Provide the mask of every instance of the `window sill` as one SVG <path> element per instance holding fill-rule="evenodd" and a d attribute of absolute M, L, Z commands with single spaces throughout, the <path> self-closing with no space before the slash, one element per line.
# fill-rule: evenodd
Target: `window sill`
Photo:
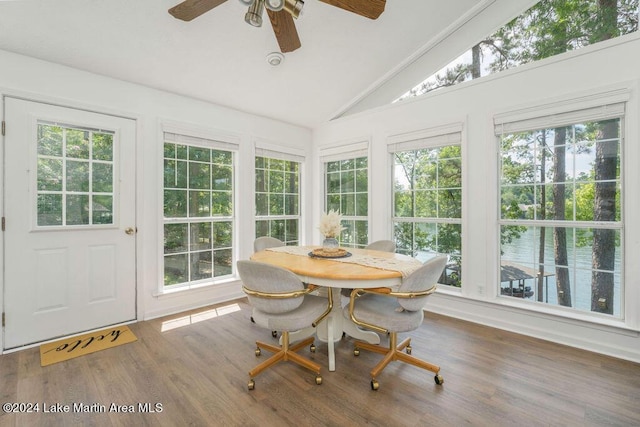
<path fill-rule="evenodd" d="M 639 329 L 631 327 L 625 323 L 624 319 L 615 318 L 602 314 L 583 312 L 569 308 L 560 306 L 551 306 L 541 305 L 526 301 L 511 301 L 509 297 L 496 297 L 494 303 L 502 306 L 525 310 L 528 312 L 544 316 L 552 316 L 558 318 L 565 319 L 570 322 L 574 321 L 582 323 L 589 323 L 595 327 L 610 328 L 614 328 L 619 330 L 637 333 Z"/>
<path fill-rule="evenodd" d="M 516 314 L 521 314 L 526 313 L 527 316 L 551 319 L 558 321 L 583 326 L 587 323 L 590 328 L 606 331 L 612 331 L 628 336 L 638 336 L 640 332 L 640 328 L 634 327 L 627 324 L 624 319 L 609 318 L 602 315 L 579 312 L 572 309 L 556 306 L 542 306 L 529 301 L 516 300 L 512 300 L 508 297 L 495 297 L 491 299 L 487 298 L 465 296 L 455 288 L 451 289 L 439 287 L 436 293 L 444 298 L 461 299 L 482 305 L 489 306 Z"/>
<path fill-rule="evenodd" d="M 198 293 L 210 292 L 220 286 L 230 284 L 239 283 L 239 277 L 230 277 L 212 282 L 182 287 L 177 287 L 173 289 L 161 290 L 151 295 L 155 298 L 161 299 L 166 298 L 175 297 Z"/>

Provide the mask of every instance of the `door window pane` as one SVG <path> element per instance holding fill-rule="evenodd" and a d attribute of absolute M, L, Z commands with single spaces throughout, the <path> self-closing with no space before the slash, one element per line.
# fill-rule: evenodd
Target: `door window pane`
<path fill-rule="evenodd" d="M 39 124 L 38 127 L 38 154 L 46 156 L 62 157 L 63 143 L 63 128 L 55 125 Z"/>
<path fill-rule="evenodd" d="M 96 160 L 108 161 L 109 162 L 113 161 L 113 134 L 106 133 L 94 132 L 92 139 L 93 143 L 92 158 Z"/>
<path fill-rule="evenodd" d="M 66 198 L 66 225 L 85 225 L 89 224 L 89 196 L 85 195 L 75 195 L 69 194 Z"/>
<path fill-rule="evenodd" d="M 66 190 L 72 192 L 85 192 L 89 191 L 89 163 L 69 160 L 66 164 L 67 171 L 66 176 Z"/>
<path fill-rule="evenodd" d="M 65 146 L 66 156 L 70 158 L 83 159 L 89 159 L 89 153 L 90 145 L 89 140 L 90 132 L 78 129 L 66 128 L 65 131 Z"/>
<path fill-rule="evenodd" d="M 93 198 L 93 204 L 92 208 L 93 222 L 95 224 L 113 224 L 113 196 L 109 195 L 94 195 Z"/>
<path fill-rule="evenodd" d="M 55 191 L 60 192 L 63 188 L 63 183 L 61 179 L 63 175 L 63 160 L 59 158 L 38 158 L 38 179 L 37 186 L 39 191 Z"/>
<path fill-rule="evenodd" d="M 39 194 L 37 203 L 38 207 L 38 225 L 45 226 L 59 226 L 63 225 L 63 219 L 62 194 Z"/>
<path fill-rule="evenodd" d="M 103 193 L 111 193 L 113 190 L 113 165 L 109 163 L 94 163 L 92 177 L 93 191 Z"/>
<path fill-rule="evenodd" d="M 114 223 L 114 184 L 115 180 L 113 156 L 114 146 L 113 134 L 108 132 L 76 128 L 70 125 L 54 125 L 39 121 L 37 148 L 37 193 L 36 198 L 37 226 L 47 227 L 54 226 L 77 226 L 108 225 Z"/>

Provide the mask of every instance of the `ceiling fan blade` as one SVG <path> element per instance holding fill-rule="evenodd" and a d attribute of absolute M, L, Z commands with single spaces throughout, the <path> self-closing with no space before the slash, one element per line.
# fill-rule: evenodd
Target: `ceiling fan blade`
<path fill-rule="evenodd" d="M 376 19 L 381 15 L 385 8 L 386 0 L 319 0 L 325 3 L 359 15 L 371 19 Z"/>
<path fill-rule="evenodd" d="M 278 11 L 273 11 L 266 9 L 270 19 L 274 32 L 282 53 L 291 52 L 301 47 L 301 43 L 297 32 L 293 18 L 290 13 L 284 10 Z"/>
<path fill-rule="evenodd" d="M 185 21 L 190 21 L 196 18 L 214 8 L 226 2 L 228 0 L 186 0 L 181 3 L 169 9 L 168 12 L 176 18 Z"/>

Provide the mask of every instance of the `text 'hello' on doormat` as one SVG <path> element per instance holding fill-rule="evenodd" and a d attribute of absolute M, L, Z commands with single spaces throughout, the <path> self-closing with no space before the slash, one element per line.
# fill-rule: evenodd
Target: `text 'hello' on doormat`
<path fill-rule="evenodd" d="M 65 338 L 61 340 L 40 345 L 41 366 L 46 366 L 77 357 L 136 341 L 137 339 L 131 330 L 126 326 L 118 326 L 94 332 L 72 337 Z"/>

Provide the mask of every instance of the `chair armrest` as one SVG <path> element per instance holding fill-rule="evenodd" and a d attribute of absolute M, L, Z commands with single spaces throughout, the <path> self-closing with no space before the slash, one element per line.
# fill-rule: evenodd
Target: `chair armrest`
<path fill-rule="evenodd" d="M 354 312 L 356 299 L 360 296 L 367 293 L 398 298 L 407 298 L 407 299 L 430 295 L 435 292 L 437 285 L 435 285 L 425 291 L 417 292 L 395 292 L 389 288 L 383 288 L 355 289 L 351 292 L 349 304 L 349 314 L 352 321 L 358 325 L 382 333 L 388 333 L 388 330 L 379 326 L 364 322 L 356 318 Z"/>
<path fill-rule="evenodd" d="M 313 289 L 306 288 L 304 289 L 295 291 L 278 293 L 270 293 L 252 290 L 243 286 L 242 288 L 244 292 L 248 295 L 261 298 L 274 299 L 280 299 L 295 298 L 300 297 L 313 292 Z"/>
<path fill-rule="evenodd" d="M 332 288 L 329 287 L 328 289 L 327 287 L 328 304 L 327 308 L 324 313 L 323 313 L 313 322 L 312 323 L 312 327 L 315 327 L 314 328 L 332 311 L 333 307 L 333 297 Z M 314 289 L 318 287 L 317 285 L 309 285 L 309 287 L 314 287 Z"/>
<path fill-rule="evenodd" d="M 357 297 L 367 293 L 372 293 L 380 295 L 393 297 L 400 298 L 412 298 L 430 295 L 430 294 L 434 293 L 437 288 L 437 285 L 435 285 L 430 288 L 424 291 L 418 292 L 397 292 L 390 288 L 385 287 L 375 288 L 358 288 L 352 290 L 351 295 Z"/>
<path fill-rule="evenodd" d="M 432 287 L 424 291 L 418 292 L 393 292 L 393 291 L 388 294 L 389 296 L 393 296 L 397 298 L 404 298 L 408 299 L 425 296 L 429 295 L 435 292 L 437 288 L 437 285 L 433 285 Z"/>
<path fill-rule="evenodd" d="M 360 289 L 365 293 L 369 293 L 384 294 L 388 294 L 392 292 L 392 289 L 387 287 L 377 287 L 379 288 L 374 288 Z"/>
<path fill-rule="evenodd" d="M 387 329 L 383 328 L 379 326 L 367 323 L 356 318 L 354 313 L 355 305 L 355 300 L 359 297 L 366 293 L 370 293 L 387 296 L 391 293 L 391 289 L 387 288 L 371 288 L 367 289 L 357 288 L 353 289 L 350 295 L 349 308 L 349 314 L 350 318 L 356 325 L 364 327 L 384 334 L 388 333 Z"/>
<path fill-rule="evenodd" d="M 250 296 L 269 299 L 283 299 L 300 297 L 308 294 L 314 291 L 319 286 L 311 285 L 304 289 L 296 291 L 279 293 L 269 293 L 252 290 L 244 286 L 242 288 L 245 293 Z M 312 327 L 316 327 L 318 323 L 324 319 L 331 311 L 333 307 L 333 298 L 331 288 L 328 288 L 328 304 L 327 309 L 312 323 Z"/>

